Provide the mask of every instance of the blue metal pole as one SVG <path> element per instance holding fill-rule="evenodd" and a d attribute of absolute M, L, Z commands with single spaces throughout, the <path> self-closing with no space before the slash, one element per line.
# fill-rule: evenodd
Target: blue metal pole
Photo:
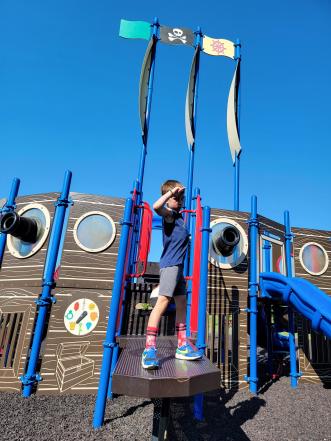
<path fill-rule="evenodd" d="M 196 345 L 200 353 L 203 355 L 206 347 L 206 314 L 207 306 L 208 284 L 208 267 L 209 245 L 209 236 L 211 231 L 210 224 L 210 207 L 203 207 L 202 236 L 200 270 L 199 300 L 198 315 L 198 328 Z M 203 394 L 197 394 L 194 398 L 194 415 L 197 420 L 201 421 L 203 418 Z"/>
<path fill-rule="evenodd" d="M 150 71 L 149 75 L 148 88 L 147 102 L 146 109 L 146 114 L 145 118 L 147 131 L 148 132 L 150 121 L 151 110 L 153 87 L 155 67 L 155 60 L 156 52 L 155 54 L 155 47 L 152 54 L 152 59 Z M 143 187 L 143 181 L 144 175 L 145 161 L 147 153 L 147 138 L 142 146 L 139 169 L 138 174 L 138 181 L 140 182 L 141 190 Z M 152 38 L 156 40 L 158 39 L 158 32 L 159 24 L 158 19 L 159 18 L 155 17 L 153 23 Z"/>
<path fill-rule="evenodd" d="M 93 427 L 98 428 L 102 426 L 104 419 L 108 387 L 109 387 L 109 378 L 111 369 L 113 349 L 115 348 L 116 344 L 115 338 L 117 318 L 121 294 L 124 275 L 126 270 L 125 266 L 127 249 L 130 230 L 132 226 L 132 215 L 133 201 L 129 197 L 126 201 L 119 248 L 114 284 L 112 292 L 112 296 L 107 328 L 106 338 L 103 344 L 104 350 L 98 392 L 95 406 L 93 422 Z"/>
<path fill-rule="evenodd" d="M 20 183 L 20 179 L 15 177 L 12 182 L 12 184 L 9 196 L 6 202 L 0 211 L 0 214 L 3 214 L 14 211 L 16 207 L 15 204 L 15 200 L 17 196 L 19 189 Z M 2 264 L 6 242 L 7 234 L 1 233 L 0 234 L 0 269 Z"/>
<path fill-rule="evenodd" d="M 65 174 L 62 191 L 60 196 L 57 201 L 53 222 L 52 229 L 47 252 L 43 277 L 42 292 L 40 298 L 35 302 L 39 308 L 37 320 L 27 369 L 26 374 L 21 377 L 23 385 L 23 397 L 30 397 L 34 383 L 41 380 L 40 374 L 36 374 L 36 367 L 38 362 L 42 340 L 44 332 L 48 310 L 52 302 L 56 300 L 51 296 L 52 290 L 55 286 L 53 275 L 56 268 L 56 263 L 63 230 L 63 227 L 66 211 L 70 202 L 68 200 L 72 176 L 72 172 L 67 170 Z"/>
<path fill-rule="evenodd" d="M 194 259 L 195 237 L 196 214 L 191 218 L 191 232 L 190 251 L 189 264 L 190 262 L 189 276 L 193 276 Z M 191 314 L 192 296 L 192 289 L 193 285 L 192 280 L 188 280 L 187 287 L 187 302 L 186 317 L 187 337 L 191 336 L 190 323 Z M 195 188 L 193 200 L 193 209 L 196 210 L 196 204 L 197 196 L 200 195 L 200 188 Z"/>
<path fill-rule="evenodd" d="M 119 345 L 117 344 L 113 347 L 113 351 L 111 359 L 111 367 L 110 372 L 108 385 L 107 398 L 112 399 L 113 397 L 112 386 L 112 382 L 113 374 L 115 370 L 117 362 L 119 355 Z M 123 314 L 122 313 L 121 320 L 123 316 Z"/>
<path fill-rule="evenodd" d="M 266 300 L 265 308 L 266 322 L 267 343 L 268 365 L 268 369 L 270 374 L 272 374 L 272 340 L 271 317 L 271 308 L 270 301 Z M 271 246 L 270 241 L 264 240 L 263 248 L 264 254 L 264 272 L 271 272 Z"/>
<path fill-rule="evenodd" d="M 235 211 L 239 211 L 239 193 L 240 171 L 240 158 L 236 153 L 235 157 L 234 172 L 234 209 Z M 237 119 L 238 129 L 239 139 L 240 137 L 240 83 L 239 85 L 238 91 L 237 108 Z M 241 44 L 239 39 L 236 39 L 235 48 L 235 60 L 240 60 L 241 58 Z"/>
<path fill-rule="evenodd" d="M 197 343 L 197 347 L 200 353 L 203 354 L 206 347 L 206 316 L 207 302 L 208 280 L 208 266 L 209 244 L 209 236 L 211 231 L 210 226 L 210 207 L 206 206 L 203 209 L 203 213 L 202 238 L 201 253 L 200 270 L 199 302 L 198 315 L 198 324 Z"/>
<path fill-rule="evenodd" d="M 154 45 L 152 55 L 151 66 L 149 74 L 145 121 L 146 135 L 143 139 L 138 173 L 138 177 L 134 185 L 137 192 L 136 204 L 141 206 L 144 174 L 147 151 L 148 134 L 150 122 L 151 111 L 154 79 L 155 67 L 156 49 Z M 142 214 L 140 209 L 133 222 L 133 230 L 129 262 L 130 272 L 134 272 L 135 261 L 137 254 L 137 249 L 139 240 L 140 229 Z M 158 19 L 156 16 L 153 22 L 152 35 L 152 39 L 158 41 L 158 32 L 159 24 Z"/>
<path fill-rule="evenodd" d="M 258 231 L 259 225 L 257 215 L 257 198 L 254 194 L 251 199 L 251 217 L 249 221 L 249 232 L 250 252 L 249 267 L 250 271 L 249 292 L 250 305 L 248 311 L 250 314 L 250 375 L 245 379 L 249 381 L 250 392 L 257 394 L 257 385 L 258 381 L 257 374 L 257 291 L 258 287 L 257 272 L 257 251 Z"/>
<path fill-rule="evenodd" d="M 194 172 L 194 160 L 195 140 L 193 144 L 189 146 L 189 160 L 188 175 L 186 193 L 186 199 L 185 206 L 186 204 L 186 209 L 191 210 L 192 202 L 193 178 Z M 200 53 L 196 64 L 195 77 L 194 97 L 193 112 L 193 117 L 194 135 L 196 135 L 197 117 L 198 90 L 199 82 L 199 73 L 200 57 Z M 202 34 L 201 28 L 199 25 L 195 34 L 195 48 L 199 47 L 200 52 L 201 50 Z M 190 231 L 190 213 L 188 213 L 187 222 L 187 226 Z M 186 268 L 188 270 L 188 262 Z"/>
<path fill-rule="evenodd" d="M 129 258 L 127 266 L 127 272 L 131 274 L 135 272 L 136 268 L 136 262 L 138 250 L 139 238 L 140 232 L 138 227 L 141 223 L 139 216 L 142 214 L 142 210 L 140 210 L 134 214 L 132 224 L 132 228 L 130 231 L 128 239 L 129 253 Z M 119 348 L 117 344 L 113 349 L 111 361 L 111 366 L 107 396 L 111 400 L 113 396 L 112 389 L 112 383 L 113 373 L 115 369 L 117 362 L 119 354 Z M 120 317 L 118 329 L 116 331 L 116 336 L 120 335 L 122 327 L 125 306 L 126 298 L 126 285 L 129 280 L 124 280 L 124 294 L 122 306 L 120 313 Z M 139 182 L 135 180 L 134 187 L 132 193 L 132 195 L 136 189 L 137 193 L 140 191 Z M 134 243 L 134 238 L 136 238 L 136 243 Z"/>
<path fill-rule="evenodd" d="M 234 209 L 235 211 L 239 211 L 239 191 L 240 171 L 240 161 L 238 156 L 236 153 L 235 157 L 234 172 Z"/>
<path fill-rule="evenodd" d="M 193 113 L 193 119 L 194 135 L 196 134 L 197 118 L 198 87 L 199 83 L 199 76 L 200 56 L 202 37 L 202 33 L 201 28 L 199 25 L 195 34 L 195 48 L 199 47 L 199 52 L 197 61 L 195 67 L 195 81 L 194 90 Z M 186 193 L 185 209 L 191 210 L 192 204 L 192 192 L 193 186 L 194 166 L 194 162 L 195 140 L 194 140 L 193 144 L 189 146 L 189 160 L 188 175 Z M 187 254 L 184 263 L 184 275 L 189 276 L 190 258 L 191 253 Z M 187 220 L 186 224 L 189 231 L 191 231 L 191 213 L 187 213 Z"/>
<path fill-rule="evenodd" d="M 289 338 L 290 360 L 290 367 L 291 387 L 296 389 L 298 382 L 298 377 L 299 375 L 297 369 L 296 353 L 295 334 L 295 330 L 294 315 L 292 307 L 288 304 Z M 289 212 L 285 210 L 284 214 L 285 236 L 285 251 L 286 273 L 287 277 L 292 277 L 291 245 L 291 241 L 293 236 L 291 232 L 290 223 Z"/>

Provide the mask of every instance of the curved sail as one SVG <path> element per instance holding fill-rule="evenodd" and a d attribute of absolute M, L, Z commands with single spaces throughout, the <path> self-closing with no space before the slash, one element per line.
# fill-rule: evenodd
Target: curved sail
<path fill-rule="evenodd" d="M 229 144 L 233 163 L 235 163 L 235 159 L 236 155 L 239 156 L 241 149 L 239 134 L 238 125 L 237 108 L 238 94 L 240 79 L 240 61 L 239 59 L 236 68 L 232 81 L 228 98 L 227 113 L 227 131 Z"/>
<path fill-rule="evenodd" d="M 189 81 L 187 89 L 185 108 L 185 124 L 186 136 L 189 148 L 193 148 L 195 140 L 194 113 L 194 109 L 195 105 L 194 99 L 196 79 L 196 73 L 198 70 L 199 66 L 200 48 L 196 47 L 191 66 Z"/>
<path fill-rule="evenodd" d="M 153 59 L 153 55 L 155 50 L 156 39 L 152 38 L 149 42 L 145 54 L 142 66 L 140 78 L 139 91 L 139 107 L 140 121 L 142 133 L 143 142 L 146 146 L 148 133 L 148 128 L 146 124 L 147 99 L 148 93 L 149 76 Z"/>

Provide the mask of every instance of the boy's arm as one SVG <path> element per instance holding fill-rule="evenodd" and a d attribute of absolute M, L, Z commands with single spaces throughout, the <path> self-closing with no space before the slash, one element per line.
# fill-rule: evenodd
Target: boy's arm
<path fill-rule="evenodd" d="M 163 195 L 153 204 L 153 208 L 155 212 L 159 215 L 163 217 L 168 221 L 172 221 L 173 217 L 173 211 L 167 207 L 165 205 L 169 198 L 170 199 L 173 195 L 173 190 L 169 190 L 168 192 Z"/>

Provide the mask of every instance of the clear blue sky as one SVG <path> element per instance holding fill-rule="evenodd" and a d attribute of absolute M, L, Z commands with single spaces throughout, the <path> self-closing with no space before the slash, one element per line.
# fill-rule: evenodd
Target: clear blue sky
<path fill-rule="evenodd" d="M 241 160 L 241 209 L 249 211 L 251 194 L 258 195 L 258 212 L 282 223 L 284 209 L 290 210 L 292 225 L 330 230 L 330 177 L 331 143 L 330 139 L 331 57 L 331 5 L 328 0 L 258 1 L 189 1 L 173 2 L 89 0 L 2 0 L 0 10 L 0 149 L 1 153 L 0 196 L 7 197 L 13 176 L 22 178 L 21 195 L 60 190 L 65 169 L 73 170 L 72 191 L 127 197 L 137 173 L 141 146 L 138 107 L 138 89 L 140 69 L 147 42 L 143 40 L 126 40 L 118 37 L 120 19 L 151 21 L 157 15 L 161 24 L 195 29 L 199 25 L 207 36 L 235 40 L 238 36 L 242 42 L 241 138 L 243 149 Z M 184 125 L 184 102 L 193 49 L 158 44 L 148 153 L 144 186 L 144 199 L 151 202 L 158 197 L 160 184 L 170 177 L 186 182 L 188 157 Z M 226 101 L 235 63 L 229 59 L 201 54 L 195 177 L 195 186 L 200 186 L 204 204 L 219 208 L 233 209 L 233 170 L 226 134 Z"/>

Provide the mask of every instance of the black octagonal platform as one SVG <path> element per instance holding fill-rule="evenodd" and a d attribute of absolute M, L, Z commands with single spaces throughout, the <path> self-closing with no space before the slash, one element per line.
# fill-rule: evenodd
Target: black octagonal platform
<path fill-rule="evenodd" d="M 136 338 L 127 340 L 120 356 L 113 376 L 112 389 L 114 393 L 130 396 L 136 396 L 150 398 L 159 398 L 182 397 L 195 395 L 220 388 L 221 373 L 219 369 L 212 365 L 210 361 L 205 356 L 201 360 L 189 361 L 175 359 L 175 352 L 177 343 L 176 339 L 163 337 L 158 340 L 158 356 L 160 363 L 159 369 L 155 370 L 146 370 L 141 367 L 141 357 L 145 342 L 145 338 Z"/>

